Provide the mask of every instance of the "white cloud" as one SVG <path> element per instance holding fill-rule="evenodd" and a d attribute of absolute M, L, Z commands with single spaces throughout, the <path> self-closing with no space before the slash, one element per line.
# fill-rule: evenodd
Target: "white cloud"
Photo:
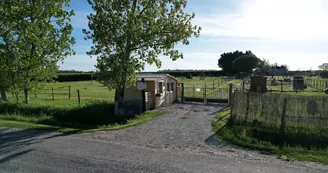
<path fill-rule="evenodd" d="M 259 57 L 262 57 L 269 60 L 271 62 L 270 63 L 287 64 L 291 70 L 301 70 L 318 69 L 318 66 L 322 64 L 323 63 L 327 62 L 328 53 L 310 53 L 286 52 L 258 52 L 255 54 Z"/>
<path fill-rule="evenodd" d="M 162 62 L 162 66 L 159 70 L 155 65 L 146 65 L 145 67 L 145 71 L 155 71 L 167 69 L 213 69 L 218 70 L 217 61 L 220 56 L 221 52 L 196 52 L 192 53 L 184 53 L 184 59 L 179 59 L 175 61 L 172 61 L 169 57 L 161 56 L 159 57 Z"/>
<path fill-rule="evenodd" d="M 240 1 L 239 6 L 239 12 L 227 14 L 228 13 L 219 13 L 205 16 L 197 15 L 194 23 L 203 27 L 202 34 L 212 36 L 250 37 L 283 40 L 323 40 L 328 39 L 328 11 L 325 10 L 328 8 L 328 3 L 323 0 L 249 0 L 247 1 Z"/>

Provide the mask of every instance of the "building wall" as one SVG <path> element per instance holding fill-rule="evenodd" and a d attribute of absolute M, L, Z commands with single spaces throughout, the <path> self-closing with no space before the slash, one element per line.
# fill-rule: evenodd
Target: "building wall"
<path fill-rule="evenodd" d="M 162 82 L 162 92 L 160 97 L 156 97 L 155 100 L 156 107 L 168 106 L 173 104 L 175 102 L 177 95 L 177 84 L 176 80 L 168 77 L 156 82 L 156 90 L 155 88 L 156 93 L 159 93 L 159 87 L 160 87 L 159 83 Z M 169 91 L 166 89 L 169 87 Z M 173 89 L 172 87 L 173 84 Z M 169 86 L 168 85 L 169 83 Z"/>

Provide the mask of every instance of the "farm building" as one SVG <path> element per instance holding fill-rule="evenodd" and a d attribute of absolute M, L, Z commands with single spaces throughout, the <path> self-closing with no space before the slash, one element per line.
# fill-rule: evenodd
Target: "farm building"
<path fill-rule="evenodd" d="M 177 79 L 167 74 L 140 74 L 138 75 L 137 76 L 137 87 L 133 88 L 129 88 L 125 90 L 124 99 L 124 101 L 135 101 L 141 103 L 142 103 L 142 91 L 140 90 L 144 89 L 145 90 L 145 94 L 146 110 L 154 109 L 159 107 L 166 106 L 170 105 L 174 103 L 177 97 Z M 142 79 L 144 79 L 144 82 L 142 82 Z"/>

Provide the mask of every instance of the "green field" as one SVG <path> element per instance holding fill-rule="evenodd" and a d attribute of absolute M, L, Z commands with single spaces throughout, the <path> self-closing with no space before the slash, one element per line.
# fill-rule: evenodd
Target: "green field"
<path fill-rule="evenodd" d="M 110 90 L 97 81 L 83 81 L 79 82 L 62 82 L 48 83 L 41 89 L 37 90 L 35 96 L 35 92 L 31 91 L 30 94 L 30 101 L 31 105 L 36 106 L 41 106 L 64 107 L 74 107 L 79 106 L 78 101 L 78 90 L 80 91 L 80 95 L 81 105 L 82 106 L 91 101 L 95 101 L 96 100 L 112 102 L 115 94 L 114 90 Z M 11 103 L 16 103 L 16 98 L 10 93 L 8 93 L 8 97 Z M 20 92 L 20 103 L 24 102 L 23 101 L 23 92 Z M 71 88 L 71 97 L 69 100 L 69 85 Z M 52 88 L 54 88 L 54 99 L 53 101 L 52 94 Z"/>
<path fill-rule="evenodd" d="M 232 80 L 231 78 L 223 77 L 206 77 L 205 79 L 201 80 L 200 77 L 193 77 L 193 79 L 179 78 L 177 78 L 179 83 L 183 83 L 185 87 L 192 87 L 194 86 L 200 88 L 205 88 L 205 84 L 206 86 L 206 88 L 213 88 L 214 85 L 214 88 L 224 84 L 227 83 Z"/>
<path fill-rule="evenodd" d="M 130 118 L 118 117 L 114 116 L 114 91 L 109 89 L 98 82 L 94 81 L 89 81 L 85 82 L 63 82 L 49 83 L 43 88 L 37 91 L 35 96 L 34 92 L 30 92 L 30 104 L 23 104 L 23 95 L 21 92 L 18 105 L 16 102 L 16 98 L 10 93 L 8 93 L 9 103 L 0 103 L 0 126 L 16 127 L 21 128 L 31 128 L 55 130 L 63 132 L 80 132 L 104 130 L 115 130 L 140 124 L 164 113 L 161 111 L 149 111 L 142 115 Z M 77 90 L 79 90 L 81 102 L 78 105 L 78 97 Z M 69 85 L 71 89 L 71 98 L 69 98 Z M 52 95 L 52 87 L 54 90 L 54 101 Z"/>

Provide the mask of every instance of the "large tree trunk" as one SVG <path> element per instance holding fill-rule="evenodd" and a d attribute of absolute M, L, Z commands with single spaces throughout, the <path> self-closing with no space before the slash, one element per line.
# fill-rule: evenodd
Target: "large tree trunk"
<path fill-rule="evenodd" d="M 29 96 L 28 89 L 26 88 L 24 88 L 24 100 L 25 98 L 24 102 L 27 104 L 29 104 Z"/>
<path fill-rule="evenodd" d="M 8 101 L 7 93 L 6 93 L 4 89 L 0 89 L 1 91 L 1 97 L 3 101 Z"/>

